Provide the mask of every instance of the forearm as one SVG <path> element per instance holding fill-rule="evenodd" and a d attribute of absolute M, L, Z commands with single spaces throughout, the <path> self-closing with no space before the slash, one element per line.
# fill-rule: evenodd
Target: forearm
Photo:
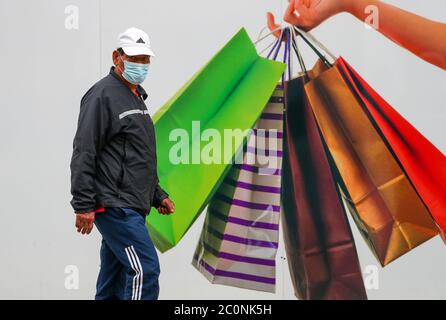
<path fill-rule="evenodd" d="M 85 152 L 79 152 L 79 154 L 75 148 L 70 166 L 71 168 L 71 193 L 73 197 L 71 201 L 71 205 L 76 213 L 90 212 L 94 210 L 96 205 L 95 176 L 96 172 L 95 157 L 93 154 Z"/>
<path fill-rule="evenodd" d="M 345 0 L 345 10 L 364 22 L 371 13 L 365 10 L 370 5 L 378 7 L 378 21 L 377 30 L 384 35 L 396 43 L 410 51 L 426 61 L 446 70 L 446 24 L 433 21 L 377 0 Z"/>
<path fill-rule="evenodd" d="M 89 212 L 94 210 L 96 206 L 96 176 L 97 170 L 96 163 L 98 154 L 105 144 L 110 126 L 110 112 L 107 104 L 101 100 L 100 93 L 96 92 L 92 87 L 81 100 L 81 104 L 77 129 L 73 143 L 73 152 L 70 166 L 71 170 L 71 192 L 73 196 L 71 203 L 73 209 L 77 212 Z"/>

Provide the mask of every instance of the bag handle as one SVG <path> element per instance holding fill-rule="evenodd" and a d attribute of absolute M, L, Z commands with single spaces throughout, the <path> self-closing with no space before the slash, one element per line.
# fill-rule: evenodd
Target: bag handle
<path fill-rule="evenodd" d="M 321 51 L 320 51 L 315 47 L 317 46 L 330 56 L 333 60 L 334 61 L 338 58 L 334 55 L 319 41 L 312 35 L 300 29 L 295 26 L 293 26 L 294 31 L 299 35 L 316 54 L 327 66 L 331 67 L 332 65 Z"/>
<path fill-rule="evenodd" d="M 290 46 L 291 36 L 291 32 L 289 28 L 286 28 L 282 29 L 281 35 L 277 40 L 275 45 L 266 58 L 270 58 L 275 48 L 274 56 L 273 54 L 273 59 L 276 60 L 279 53 L 282 47 L 282 43 L 285 42 L 285 45 L 283 57 L 282 61 L 287 65 L 288 73 L 288 79 L 291 79 L 291 51 Z M 282 76 L 282 86 L 284 85 L 285 79 L 285 73 L 283 73 Z"/>
<path fill-rule="evenodd" d="M 291 28 L 292 37 L 291 42 L 294 51 L 298 59 L 299 64 L 302 71 L 305 75 L 308 80 L 309 78 L 308 73 L 301 53 L 299 49 L 298 44 L 296 40 L 297 38 L 297 34 L 294 29 L 295 28 Z"/>
<path fill-rule="evenodd" d="M 291 37 L 291 32 L 289 28 L 285 28 L 284 33 L 285 41 L 285 45 L 283 59 L 282 58 L 283 63 L 287 65 L 287 68 L 288 80 L 291 79 L 291 51 L 290 47 Z M 282 86 L 284 86 L 285 80 L 285 71 L 282 75 Z"/>
<path fill-rule="evenodd" d="M 267 56 L 268 59 L 277 60 L 278 55 L 282 47 L 283 42 L 285 42 L 285 46 L 284 50 L 283 59 L 282 58 L 283 63 L 287 64 L 288 74 L 288 79 L 292 78 L 291 77 L 291 66 L 290 61 L 291 63 L 290 44 L 290 40 L 291 38 L 290 33 L 290 29 L 288 28 L 283 28 L 282 30 L 281 28 L 281 33 L 280 37 L 276 40 L 273 47 L 269 52 Z M 285 73 L 283 73 L 282 76 L 282 85 L 284 85 L 285 79 Z"/>
<path fill-rule="evenodd" d="M 288 80 L 291 80 L 292 76 L 292 66 L 291 51 L 291 47 L 292 33 L 291 29 L 288 29 L 288 31 L 287 46 L 286 51 L 288 55 L 287 66 L 288 64 Z"/>
<path fill-rule="evenodd" d="M 262 38 L 262 35 L 263 31 L 267 29 L 267 26 L 266 26 L 264 27 L 263 27 L 259 33 L 259 34 L 256 41 L 254 43 L 255 47 L 256 46 L 262 41 L 270 36 L 274 33 L 280 30 L 281 32 L 283 28 L 281 27 L 279 27 L 271 31 L 264 36 Z"/>
<path fill-rule="evenodd" d="M 285 34 L 285 29 L 281 29 L 281 33 L 279 38 L 277 38 L 273 47 L 267 55 L 267 57 L 269 60 L 272 54 L 273 54 L 273 58 L 271 59 L 276 59 L 279 52 L 282 46 L 282 42 L 284 38 Z"/>
<path fill-rule="evenodd" d="M 274 32 L 280 31 L 283 29 L 280 27 L 273 30 L 267 34 L 263 36 L 262 35 L 264 31 L 265 30 L 269 27 L 266 26 L 265 27 L 260 30 L 262 31 L 260 31 L 256 41 L 255 40 L 254 45 L 256 48 L 258 47 L 260 42 L 261 42 L 272 35 L 273 35 Z M 266 51 L 272 47 L 274 45 L 275 47 L 277 39 L 275 37 L 274 40 L 269 43 L 266 47 L 259 52 L 259 55 L 261 55 Z"/>
<path fill-rule="evenodd" d="M 324 54 L 319 51 L 306 37 L 298 30 L 294 29 L 298 36 L 300 36 L 305 42 L 312 50 L 314 52 L 315 52 L 319 59 L 322 60 L 327 67 L 332 67 L 332 65 L 324 55 Z M 297 46 L 297 42 L 295 38 L 296 47 Z M 305 71 L 306 73 L 306 70 Z"/>

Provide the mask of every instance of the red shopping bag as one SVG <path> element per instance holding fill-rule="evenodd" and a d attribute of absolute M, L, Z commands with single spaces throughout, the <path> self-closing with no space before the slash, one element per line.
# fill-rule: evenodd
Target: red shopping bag
<path fill-rule="evenodd" d="M 443 238 L 445 240 L 446 222 L 446 158 L 443 153 L 439 150 L 393 108 L 375 91 L 360 76 L 341 56 L 338 60 L 338 66 L 346 80 L 362 102 L 369 115 L 376 124 L 409 178 L 442 232 Z"/>

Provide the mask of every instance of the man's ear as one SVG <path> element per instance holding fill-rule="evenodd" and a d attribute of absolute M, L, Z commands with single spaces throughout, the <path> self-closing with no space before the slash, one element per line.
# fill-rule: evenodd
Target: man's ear
<path fill-rule="evenodd" d="M 117 66 L 118 64 L 119 58 L 119 54 L 117 50 L 114 50 L 112 54 L 112 59 L 114 66 Z"/>

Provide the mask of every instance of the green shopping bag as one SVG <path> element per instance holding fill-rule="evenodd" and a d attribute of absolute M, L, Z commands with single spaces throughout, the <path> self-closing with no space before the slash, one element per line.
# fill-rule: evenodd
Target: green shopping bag
<path fill-rule="evenodd" d="M 246 31 L 242 28 L 226 45 L 153 116 L 156 131 L 157 145 L 158 173 L 160 184 L 169 194 L 171 199 L 175 202 L 175 213 L 171 215 L 159 215 L 154 208 L 146 221 L 153 242 L 160 251 L 164 252 L 178 243 L 207 204 L 231 166 L 231 161 L 246 139 L 246 135 L 256 122 L 272 94 L 277 82 L 286 67 L 283 63 L 268 60 L 259 56 Z M 209 149 L 209 142 L 214 143 L 217 136 L 221 137 L 220 161 L 209 164 L 201 159 L 201 153 Z M 243 139 L 223 140 L 227 129 L 244 131 Z M 188 144 L 189 157 L 184 157 L 185 152 L 174 152 L 181 145 Z M 208 140 L 204 142 L 200 133 L 210 132 Z M 188 160 L 178 163 L 176 156 L 179 154 Z M 228 153 L 228 142 L 232 145 Z M 176 161 L 171 161 L 174 153 Z"/>

